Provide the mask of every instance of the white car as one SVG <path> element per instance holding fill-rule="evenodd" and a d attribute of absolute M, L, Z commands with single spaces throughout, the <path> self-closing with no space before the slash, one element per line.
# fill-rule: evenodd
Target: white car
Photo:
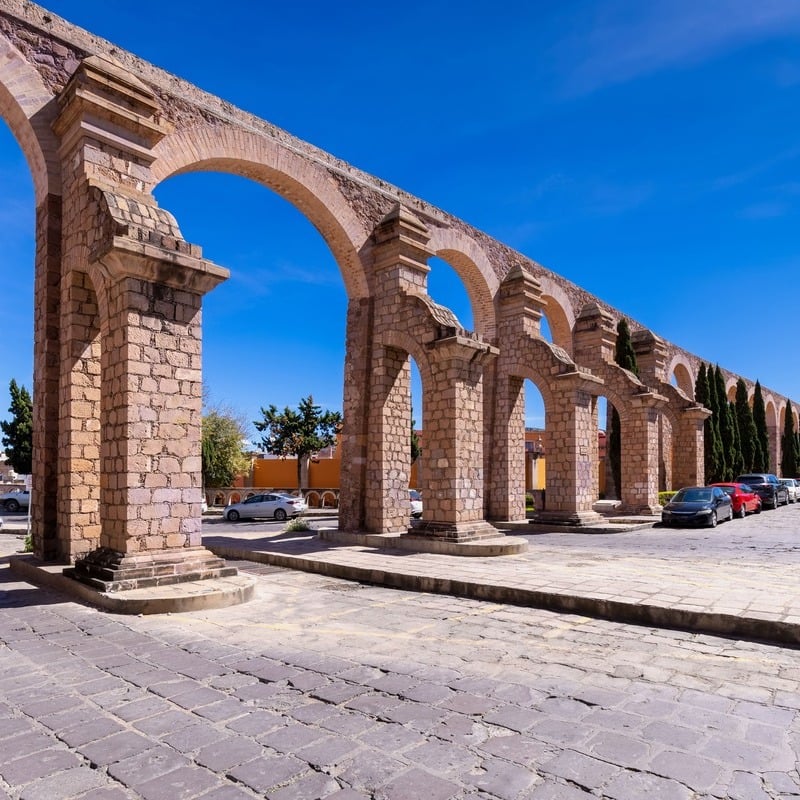
<path fill-rule="evenodd" d="M 297 517 L 308 508 L 303 498 L 277 493 L 267 493 L 251 496 L 242 502 L 228 505 L 223 511 L 223 518 L 234 523 L 240 519 L 265 518 L 273 518 L 279 521 L 283 521 L 290 517 Z"/>
<path fill-rule="evenodd" d="M 779 481 L 787 487 L 789 492 L 789 503 L 800 500 L 800 482 L 793 478 L 780 478 Z"/>
<path fill-rule="evenodd" d="M 412 489 L 409 490 L 410 509 L 411 518 L 421 518 L 423 511 L 423 506 L 422 497 L 419 491 Z"/>
<path fill-rule="evenodd" d="M 14 490 L 0 495 L 0 504 L 6 511 L 15 512 L 23 508 L 27 509 L 29 505 L 30 493 L 25 490 Z"/>

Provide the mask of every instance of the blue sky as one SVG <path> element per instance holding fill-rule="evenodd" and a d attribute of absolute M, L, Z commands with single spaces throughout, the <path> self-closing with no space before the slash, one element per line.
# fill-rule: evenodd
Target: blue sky
<path fill-rule="evenodd" d="M 327 151 L 464 219 L 594 293 L 672 342 L 800 401 L 795 335 L 800 289 L 800 5 L 796 0 L 566 0 L 496 3 L 407 2 L 399 6 L 363 2 L 282 4 L 228 0 L 221 15 L 217 2 L 50 0 L 48 9 Z M 176 215 L 186 239 L 203 246 L 205 255 L 231 270 L 231 278 L 204 299 L 204 376 L 210 398 L 254 420 L 263 404 L 292 405 L 310 392 L 324 407 L 341 409 L 345 292 L 337 266 L 318 233 L 291 205 L 262 187 L 231 176 L 199 174 L 174 177 L 157 189 L 158 201 Z M 0 129 L 0 224 L 4 233 L 1 264 L 6 278 L 4 357 L 0 361 L 0 413 L 6 409 L 5 388 L 12 377 L 31 387 L 33 207 L 31 182 L 21 153 L 6 129 Z M 470 327 L 471 315 L 465 293 L 446 264 L 433 261 L 430 293 Z M 538 392 L 529 389 L 528 424 L 542 424 Z"/>

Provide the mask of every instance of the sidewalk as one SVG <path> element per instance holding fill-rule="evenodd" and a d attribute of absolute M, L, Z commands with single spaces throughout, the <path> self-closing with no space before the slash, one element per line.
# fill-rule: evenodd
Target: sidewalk
<path fill-rule="evenodd" d="M 669 530 L 631 525 L 609 533 L 544 532 L 528 534 L 529 550 L 524 554 L 495 558 L 453 556 L 326 543 L 312 533 L 286 533 L 268 537 L 257 534 L 205 535 L 203 543 L 220 557 L 251 560 L 372 584 L 581 614 L 611 620 L 785 644 L 800 644 L 800 547 L 796 543 L 800 508 L 794 506 L 723 524 L 714 530 Z M 520 526 L 514 526 L 513 535 L 521 535 Z"/>
<path fill-rule="evenodd" d="M 463 557 L 324 541 L 315 531 L 266 535 L 243 528 L 232 533 L 213 534 L 214 522 L 206 526 L 203 544 L 221 557 L 271 564 L 374 585 L 539 608 L 655 627 L 672 628 L 782 644 L 800 644 L 800 546 L 796 532 L 800 522 L 800 504 L 723 524 L 712 530 L 667 530 L 639 521 L 600 527 L 592 533 L 532 530 L 516 525 L 509 533 L 526 538 L 530 546 L 526 553 L 499 557 Z M 118 611 L 128 603 L 156 602 L 159 589 L 142 589 L 127 599 L 123 591 L 114 595 Z M 49 586 L 86 601 L 69 580 L 61 578 L 59 568 L 51 568 L 60 581 Z M 314 521 L 324 535 L 328 519 Z M 208 582 L 199 582 L 198 592 L 208 591 Z M 28 581 L 35 578 L 15 567 Z M 0 537 L 8 539 L 12 531 L 6 530 Z M 159 610 L 157 603 L 144 614 Z"/>

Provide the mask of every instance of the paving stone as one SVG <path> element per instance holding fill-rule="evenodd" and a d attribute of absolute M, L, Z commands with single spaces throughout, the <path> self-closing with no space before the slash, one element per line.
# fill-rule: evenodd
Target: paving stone
<path fill-rule="evenodd" d="M 190 762 L 184 755 L 177 753 L 166 745 L 160 745 L 130 758 L 125 759 L 109 765 L 107 770 L 109 775 L 127 786 L 135 787 L 152 779 L 186 766 L 189 766 Z"/>
<path fill-rule="evenodd" d="M 262 734 L 265 734 L 279 727 L 285 726 L 285 720 L 281 715 L 265 710 L 253 710 L 245 713 L 241 716 L 226 723 L 226 727 L 230 730 L 255 737 Z"/>
<path fill-rule="evenodd" d="M 459 797 L 461 790 L 457 784 L 439 778 L 419 769 L 411 769 L 390 781 L 374 793 L 377 800 L 407 800 L 411 798 L 426 798 L 426 800 L 448 800 Z"/>
<path fill-rule="evenodd" d="M 578 752 L 566 750 L 548 761 L 541 763 L 537 761 L 539 773 L 554 775 L 571 782 L 588 791 L 600 788 L 623 770 L 619 768 Z"/>
<path fill-rule="evenodd" d="M 328 771 L 357 756 L 363 750 L 360 745 L 347 738 L 324 735 L 324 737 L 305 747 L 298 749 L 295 755 L 308 763 L 316 769 Z"/>
<path fill-rule="evenodd" d="M 386 754 L 368 748 L 360 759 L 350 762 L 342 766 L 337 777 L 347 785 L 359 791 L 373 792 L 395 778 L 408 771 L 409 765 L 407 761 L 392 758 L 390 754 Z"/>
<path fill-rule="evenodd" d="M 368 689 L 344 682 L 334 681 L 314 689 L 311 693 L 312 697 L 322 701 L 337 705 L 346 703 L 367 692 Z"/>
<path fill-rule="evenodd" d="M 521 708 L 517 706 L 504 705 L 483 715 L 484 721 L 495 725 L 499 725 L 519 733 L 523 733 L 529 730 L 538 720 L 547 719 L 546 715 L 534 710 Z"/>
<path fill-rule="evenodd" d="M 711 760 L 699 757 L 691 753 L 675 751 L 664 751 L 653 758 L 650 768 L 652 772 L 687 785 L 696 792 L 702 792 L 714 786 L 719 780 L 721 772 L 721 766 Z"/>
<path fill-rule="evenodd" d="M 101 766 L 106 766 L 112 763 L 144 752 L 154 746 L 153 742 L 138 734 L 130 731 L 124 731 L 101 740 L 88 743 L 77 748 L 77 750 L 94 764 Z"/>
<path fill-rule="evenodd" d="M 232 767 L 263 755 L 263 749 L 261 745 L 243 736 L 231 736 L 208 744 L 200 749 L 195 757 L 196 762 L 216 772 L 225 772 Z"/>
<path fill-rule="evenodd" d="M 285 783 L 298 777 L 308 771 L 308 764 L 285 754 L 268 757 L 261 757 L 236 766 L 228 772 L 231 777 L 258 792 L 264 793 L 269 789 Z"/>
<path fill-rule="evenodd" d="M 297 723 L 290 723 L 268 733 L 260 735 L 258 739 L 261 743 L 272 748 L 281 753 L 290 754 L 319 740 L 325 735 L 322 731 Z"/>
<path fill-rule="evenodd" d="M 238 718 L 247 713 L 248 709 L 239 701 L 233 698 L 226 698 L 220 701 L 194 708 L 192 713 L 202 718 L 217 722 L 227 722 Z"/>
<path fill-rule="evenodd" d="M 538 762 L 543 758 L 549 756 L 551 752 L 545 744 L 518 734 L 494 736 L 479 744 L 477 749 L 505 759 L 515 763 L 525 765 Z"/>
<path fill-rule="evenodd" d="M 316 800 L 338 794 L 339 784 L 331 776 L 315 772 L 309 775 L 302 776 L 287 786 L 268 791 L 265 796 L 269 800 Z"/>
<path fill-rule="evenodd" d="M 220 732 L 209 723 L 196 723 L 182 728 L 163 737 L 163 742 L 182 753 L 191 752 L 218 740 L 221 736 Z"/>
<path fill-rule="evenodd" d="M 66 750 L 53 748 L 20 758 L 0 765 L 0 776 L 11 786 L 23 785 L 58 772 L 75 768 L 81 765 L 80 759 L 74 754 Z"/>
<path fill-rule="evenodd" d="M 136 785 L 136 791 L 146 800 L 187 800 L 212 789 L 221 786 L 221 782 L 213 773 L 198 767 L 184 766 L 146 782 Z"/>
<path fill-rule="evenodd" d="M 58 737 L 70 747 L 76 747 L 100 740 L 117 733 L 123 732 L 125 728 L 111 718 L 95 718 L 93 721 L 82 723 L 74 727 L 58 732 Z"/>
<path fill-rule="evenodd" d="M 505 800 L 515 800 L 524 792 L 542 780 L 532 768 L 515 765 L 499 759 L 490 759 L 483 762 L 482 769 L 471 778 L 471 782 L 479 789 L 484 790 L 490 797 Z"/>
<path fill-rule="evenodd" d="M 627 771 L 614 777 L 603 788 L 603 794 L 615 800 L 631 800 L 631 798 L 648 798 L 648 800 L 692 800 L 697 795 L 688 788 L 680 783 L 641 771 Z"/>

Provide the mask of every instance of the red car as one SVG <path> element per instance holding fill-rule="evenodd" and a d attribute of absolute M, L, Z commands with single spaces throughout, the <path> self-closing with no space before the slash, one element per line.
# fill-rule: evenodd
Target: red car
<path fill-rule="evenodd" d="M 731 498 L 733 515 L 743 519 L 748 512 L 760 513 L 762 505 L 760 497 L 747 485 L 739 483 L 715 483 L 710 485 L 722 488 Z"/>

